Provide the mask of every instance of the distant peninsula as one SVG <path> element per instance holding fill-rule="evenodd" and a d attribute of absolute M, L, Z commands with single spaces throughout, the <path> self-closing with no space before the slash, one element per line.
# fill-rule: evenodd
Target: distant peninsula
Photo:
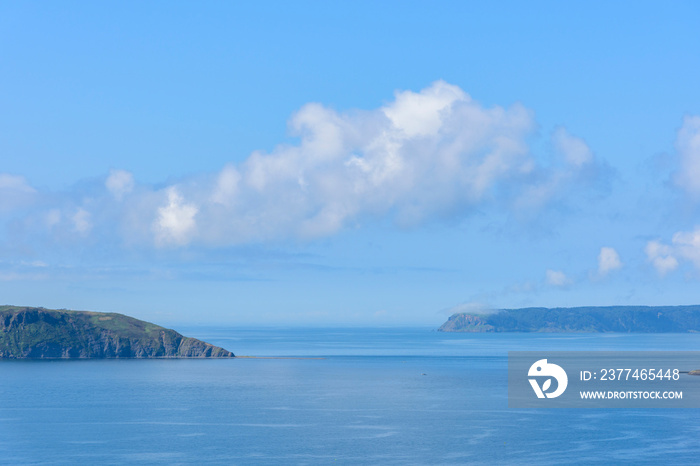
<path fill-rule="evenodd" d="M 0 359 L 78 359 L 101 358 L 234 358 L 234 353 L 193 338 L 186 337 L 173 330 L 117 313 L 107 313 L 10 306 L 0 306 Z"/>
<path fill-rule="evenodd" d="M 444 332 L 468 332 L 472 333 L 491 332 L 608 332 L 631 333 L 677 333 L 700 332 L 700 305 L 687 305 L 685 306 L 615 306 L 593 307 L 551 308 L 536 307 L 515 309 L 504 309 L 482 313 L 455 313 L 437 330 Z"/>

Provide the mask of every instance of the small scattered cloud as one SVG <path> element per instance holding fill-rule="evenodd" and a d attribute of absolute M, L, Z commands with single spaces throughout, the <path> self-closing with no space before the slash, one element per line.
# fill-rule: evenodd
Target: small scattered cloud
<path fill-rule="evenodd" d="M 608 247 L 602 247 L 598 256 L 598 272 L 600 276 L 604 276 L 613 271 L 621 268 L 623 265 L 617 252 L 614 248 Z"/>
<path fill-rule="evenodd" d="M 653 264 L 659 274 L 663 276 L 677 268 L 679 264 L 677 259 L 673 254 L 673 249 L 669 246 L 662 244 L 657 241 L 649 241 L 645 248 L 645 252 L 649 261 Z"/>
<path fill-rule="evenodd" d="M 551 286 L 558 287 L 564 287 L 570 285 L 572 282 L 572 280 L 566 276 L 565 272 L 549 269 L 546 272 L 546 283 Z"/>
<path fill-rule="evenodd" d="M 648 259 L 656 269 L 659 275 L 663 276 L 672 271 L 678 268 L 682 261 L 689 262 L 695 267 L 700 269 L 700 226 L 691 231 L 683 231 L 675 233 L 672 238 L 670 244 L 665 244 L 656 240 L 647 242 L 645 250 Z"/>

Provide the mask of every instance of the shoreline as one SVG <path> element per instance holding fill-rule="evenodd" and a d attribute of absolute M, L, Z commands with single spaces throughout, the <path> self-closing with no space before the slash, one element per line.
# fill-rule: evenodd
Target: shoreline
<path fill-rule="evenodd" d="M 295 357 L 273 356 L 240 356 L 236 355 L 234 358 L 239 359 L 237 358 L 244 359 L 289 359 L 310 360 L 322 360 L 327 358 L 325 357 Z"/>

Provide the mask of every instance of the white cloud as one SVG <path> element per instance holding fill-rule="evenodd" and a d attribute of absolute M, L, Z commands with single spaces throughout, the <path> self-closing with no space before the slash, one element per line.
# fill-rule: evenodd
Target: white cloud
<path fill-rule="evenodd" d="M 680 171 L 675 174 L 674 180 L 676 184 L 687 192 L 693 198 L 700 199 L 700 116 L 686 116 L 682 126 L 677 135 L 675 146 L 680 158 Z"/>
<path fill-rule="evenodd" d="M 450 215 L 481 203 L 493 201 L 493 192 L 499 184 L 532 171 L 534 166 L 526 139 L 535 126 L 531 114 L 521 106 L 484 108 L 457 87 L 439 81 L 418 93 L 409 91 L 397 92 L 395 100 L 374 111 L 340 113 L 319 104 L 307 104 L 290 119 L 290 131 L 301 139 L 297 145 L 281 146 L 269 153 L 255 152 L 239 166 L 229 165 L 210 179 L 190 180 L 174 187 L 197 206 L 197 231 L 189 230 L 170 243 L 181 244 L 196 240 L 211 244 L 229 244 L 289 237 L 312 238 L 333 234 L 367 216 L 391 214 L 399 224 L 415 224 L 428 218 Z M 159 227 L 157 241 L 164 242 L 164 232 L 173 229 Z M 162 212 L 156 216 L 161 223 Z"/>
<path fill-rule="evenodd" d="M 603 276 L 614 270 L 621 268 L 623 265 L 617 252 L 614 248 L 608 247 L 602 247 L 599 254 L 598 259 L 598 270 L 600 275 Z"/>
<path fill-rule="evenodd" d="M 172 187 L 167 190 L 167 205 L 158 208 L 158 215 L 153 225 L 156 243 L 161 246 L 166 245 L 182 245 L 188 243 L 191 239 L 192 235 L 196 232 L 196 223 L 194 218 L 198 211 L 197 207 L 193 204 L 189 203 L 185 203 L 183 198 L 178 192 L 176 188 Z"/>
<path fill-rule="evenodd" d="M 134 181 L 133 174 L 127 171 L 112 169 L 105 182 L 105 186 L 115 198 L 115 199 L 120 200 L 127 194 L 133 191 L 134 187 Z"/>
<path fill-rule="evenodd" d="M 448 84 L 443 81 L 439 81 L 418 93 L 407 91 L 395 93 L 395 101 L 381 110 L 388 117 L 394 128 L 401 132 L 407 137 L 435 135 L 441 128 L 451 109 L 453 103 L 457 101 L 468 102 L 472 99 L 458 87 Z"/>
<path fill-rule="evenodd" d="M 568 285 L 573 282 L 566 276 L 564 272 L 548 269 L 546 272 L 546 281 L 548 285 L 559 287 L 563 287 Z"/>
<path fill-rule="evenodd" d="M 305 105 L 290 119 L 290 131 L 301 139 L 297 145 L 280 146 L 270 153 L 255 152 L 239 166 L 229 165 L 208 180 L 203 178 L 179 184 L 175 187 L 196 206 L 198 228 L 189 230 L 169 243 L 180 244 L 196 241 L 212 244 L 229 244 L 289 237 L 312 238 L 333 234 L 370 216 L 390 215 L 399 225 L 414 225 L 431 218 L 462 215 L 474 208 L 496 203 L 498 189 L 512 193 L 503 206 L 522 207 L 520 200 L 529 196 L 538 198 L 527 209 L 539 208 L 574 183 L 568 183 L 582 167 L 593 164 L 593 156 L 584 142 L 561 129 L 555 133 L 556 145 L 566 163 L 562 170 L 539 167 L 526 141 L 535 127 L 532 113 L 520 105 L 485 108 L 456 86 L 439 81 L 419 92 L 405 91 L 396 93 L 394 101 L 372 111 L 341 113 L 316 103 Z M 162 243 L 165 237 L 160 227 L 157 240 Z"/>
<path fill-rule="evenodd" d="M 310 239 L 333 234 L 376 217 L 388 217 L 400 226 L 411 226 L 435 219 L 450 219 L 488 208 L 533 212 L 555 199 L 559 200 L 578 186 L 578 177 L 596 162 L 586 143 L 559 128 L 552 136 L 552 144 L 560 160 L 550 167 L 539 164 L 528 143 L 536 127 L 532 112 L 518 104 L 507 107 L 484 107 L 458 87 L 439 80 L 419 92 L 397 91 L 393 100 L 374 110 L 340 112 L 317 103 L 305 104 L 289 121 L 290 134 L 299 140 L 294 144 L 279 146 L 268 153 L 254 152 L 240 164 L 228 164 L 218 173 L 188 177 L 163 189 L 136 185 L 131 172 L 112 169 L 104 182 L 105 196 L 88 195 L 77 205 L 74 193 L 65 194 L 63 200 L 46 202 L 41 221 L 56 238 L 64 234 L 67 226 L 86 235 L 93 228 L 119 235 L 127 244 L 148 243 L 160 246 L 184 246 L 193 242 L 216 246 L 295 238 Z M 2 178 L 15 189 L 29 185 L 16 178 Z M 116 205 L 110 199 L 123 200 L 129 199 Z"/>
<path fill-rule="evenodd" d="M 660 276 L 663 276 L 679 267 L 676 248 L 671 246 L 662 244 L 658 241 L 649 241 L 645 248 L 645 252 L 649 261 L 653 264 Z"/>
<path fill-rule="evenodd" d="M 92 227 L 91 217 L 90 213 L 86 210 L 82 208 L 78 208 L 78 209 L 72 217 L 73 227 L 75 231 L 82 235 L 87 235 L 91 231 Z"/>
<path fill-rule="evenodd" d="M 693 231 L 681 231 L 674 234 L 671 240 L 671 244 L 664 244 L 659 241 L 649 241 L 645 249 L 648 259 L 662 276 L 678 268 L 682 261 L 690 262 L 695 268 L 700 269 L 700 227 L 696 227 Z"/>

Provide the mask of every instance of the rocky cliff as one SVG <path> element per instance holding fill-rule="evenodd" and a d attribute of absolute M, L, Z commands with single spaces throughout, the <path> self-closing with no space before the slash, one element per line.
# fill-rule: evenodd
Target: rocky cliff
<path fill-rule="evenodd" d="M 0 306 L 0 358 L 26 359 L 81 358 L 231 358 L 235 355 L 231 352 L 193 338 L 186 337 L 173 330 L 117 313 L 104 313 L 7 306 Z"/>
<path fill-rule="evenodd" d="M 450 332 L 469 332 L 473 333 L 490 332 L 494 332 L 494 326 L 487 323 L 485 316 L 475 315 L 464 313 L 458 313 L 452 315 L 437 331 Z"/>

